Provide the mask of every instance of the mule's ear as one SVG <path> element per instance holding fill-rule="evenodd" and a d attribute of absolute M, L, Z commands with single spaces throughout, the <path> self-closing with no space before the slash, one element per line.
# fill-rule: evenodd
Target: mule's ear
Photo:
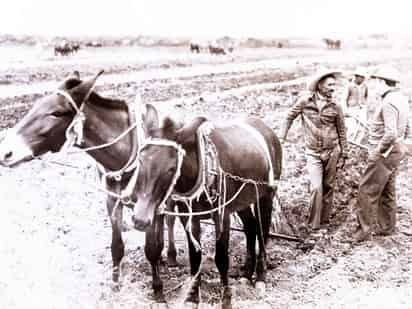
<path fill-rule="evenodd" d="M 104 72 L 102 69 L 101 71 L 97 73 L 94 77 L 88 80 L 83 82 L 71 90 L 70 93 L 74 101 L 79 104 L 86 101 L 89 97 L 93 90 L 98 77 Z"/>
<path fill-rule="evenodd" d="M 73 88 L 77 86 L 81 83 L 80 76 L 79 72 L 76 70 L 68 76 L 62 83 L 58 88 L 59 89 L 64 90 L 68 90 Z"/>
<path fill-rule="evenodd" d="M 146 112 L 144 116 L 144 120 L 145 126 L 148 132 L 154 131 L 155 130 L 159 128 L 159 118 L 158 113 L 156 109 L 153 105 L 149 104 L 146 104 Z"/>
<path fill-rule="evenodd" d="M 177 131 L 177 138 L 178 142 L 185 143 L 194 143 L 196 140 L 196 132 L 199 127 L 203 122 L 207 121 L 206 117 L 201 116 L 195 118 L 189 123 L 187 124 L 182 128 Z"/>
<path fill-rule="evenodd" d="M 176 134 L 178 127 L 177 129 L 177 124 L 174 120 L 169 117 L 165 117 L 161 126 L 160 130 L 161 134 L 160 133 L 160 138 L 164 138 L 172 140 L 175 140 L 176 138 Z"/>

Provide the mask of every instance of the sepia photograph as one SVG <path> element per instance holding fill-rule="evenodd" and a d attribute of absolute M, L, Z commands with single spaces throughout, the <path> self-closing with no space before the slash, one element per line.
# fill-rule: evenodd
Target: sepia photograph
<path fill-rule="evenodd" d="M 182 0 L 178 1 L 144 0 L 93 1 L 16 0 L 3 3 L 0 15 L 0 267 L 0 309 L 253 309 L 412 309 L 412 31 L 411 6 L 407 1 L 337 0 L 287 1 Z"/>

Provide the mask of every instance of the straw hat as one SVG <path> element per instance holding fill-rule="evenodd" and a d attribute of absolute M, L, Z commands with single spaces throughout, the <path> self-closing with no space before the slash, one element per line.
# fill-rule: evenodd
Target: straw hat
<path fill-rule="evenodd" d="M 381 66 L 377 68 L 375 72 L 371 74 L 371 77 L 373 77 L 382 79 L 399 83 L 401 79 L 400 73 L 398 70 L 391 66 Z"/>
<path fill-rule="evenodd" d="M 369 75 L 366 69 L 362 67 L 358 67 L 354 70 L 353 75 L 361 76 L 366 78 Z"/>
<path fill-rule="evenodd" d="M 317 88 L 319 81 L 326 77 L 331 76 L 335 78 L 340 77 L 342 74 L 342 72 L 335 70 L 329 70 L 323 69 L 316 73 L 311 77 L 308 79 L 307 84 L 307 89 L 312 92 L 317 91 Z"/>

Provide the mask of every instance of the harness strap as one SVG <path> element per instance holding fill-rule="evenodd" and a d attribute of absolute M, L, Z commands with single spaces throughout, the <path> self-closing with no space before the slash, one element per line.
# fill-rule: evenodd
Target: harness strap
<path fill-rule="evenodd" d="M 66 98 L 67 100 L 71 105 L 78 115 L 81 111 L 71 96 L 71 95 L 64 91 L 60 89 L 58 89 L 54 92 L 57 94 L 62 96 Z"/>

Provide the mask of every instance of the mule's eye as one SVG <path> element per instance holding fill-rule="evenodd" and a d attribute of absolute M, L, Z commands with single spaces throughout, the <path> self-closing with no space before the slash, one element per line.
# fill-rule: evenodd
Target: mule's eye
<path fill-rule="evenodd" d="M 171 168 L 167 171 L 167 175 L 169 176 L 173 176 L 175 173 L 175 168 Z"/>
<path fill-rule="evenodd" d="M 71 116 L 72 112 L 71 114 L 71 111 L 55 111 L 51 113 L 52 116 L 60 118 L 58 117 L 66 117 Z"/>

